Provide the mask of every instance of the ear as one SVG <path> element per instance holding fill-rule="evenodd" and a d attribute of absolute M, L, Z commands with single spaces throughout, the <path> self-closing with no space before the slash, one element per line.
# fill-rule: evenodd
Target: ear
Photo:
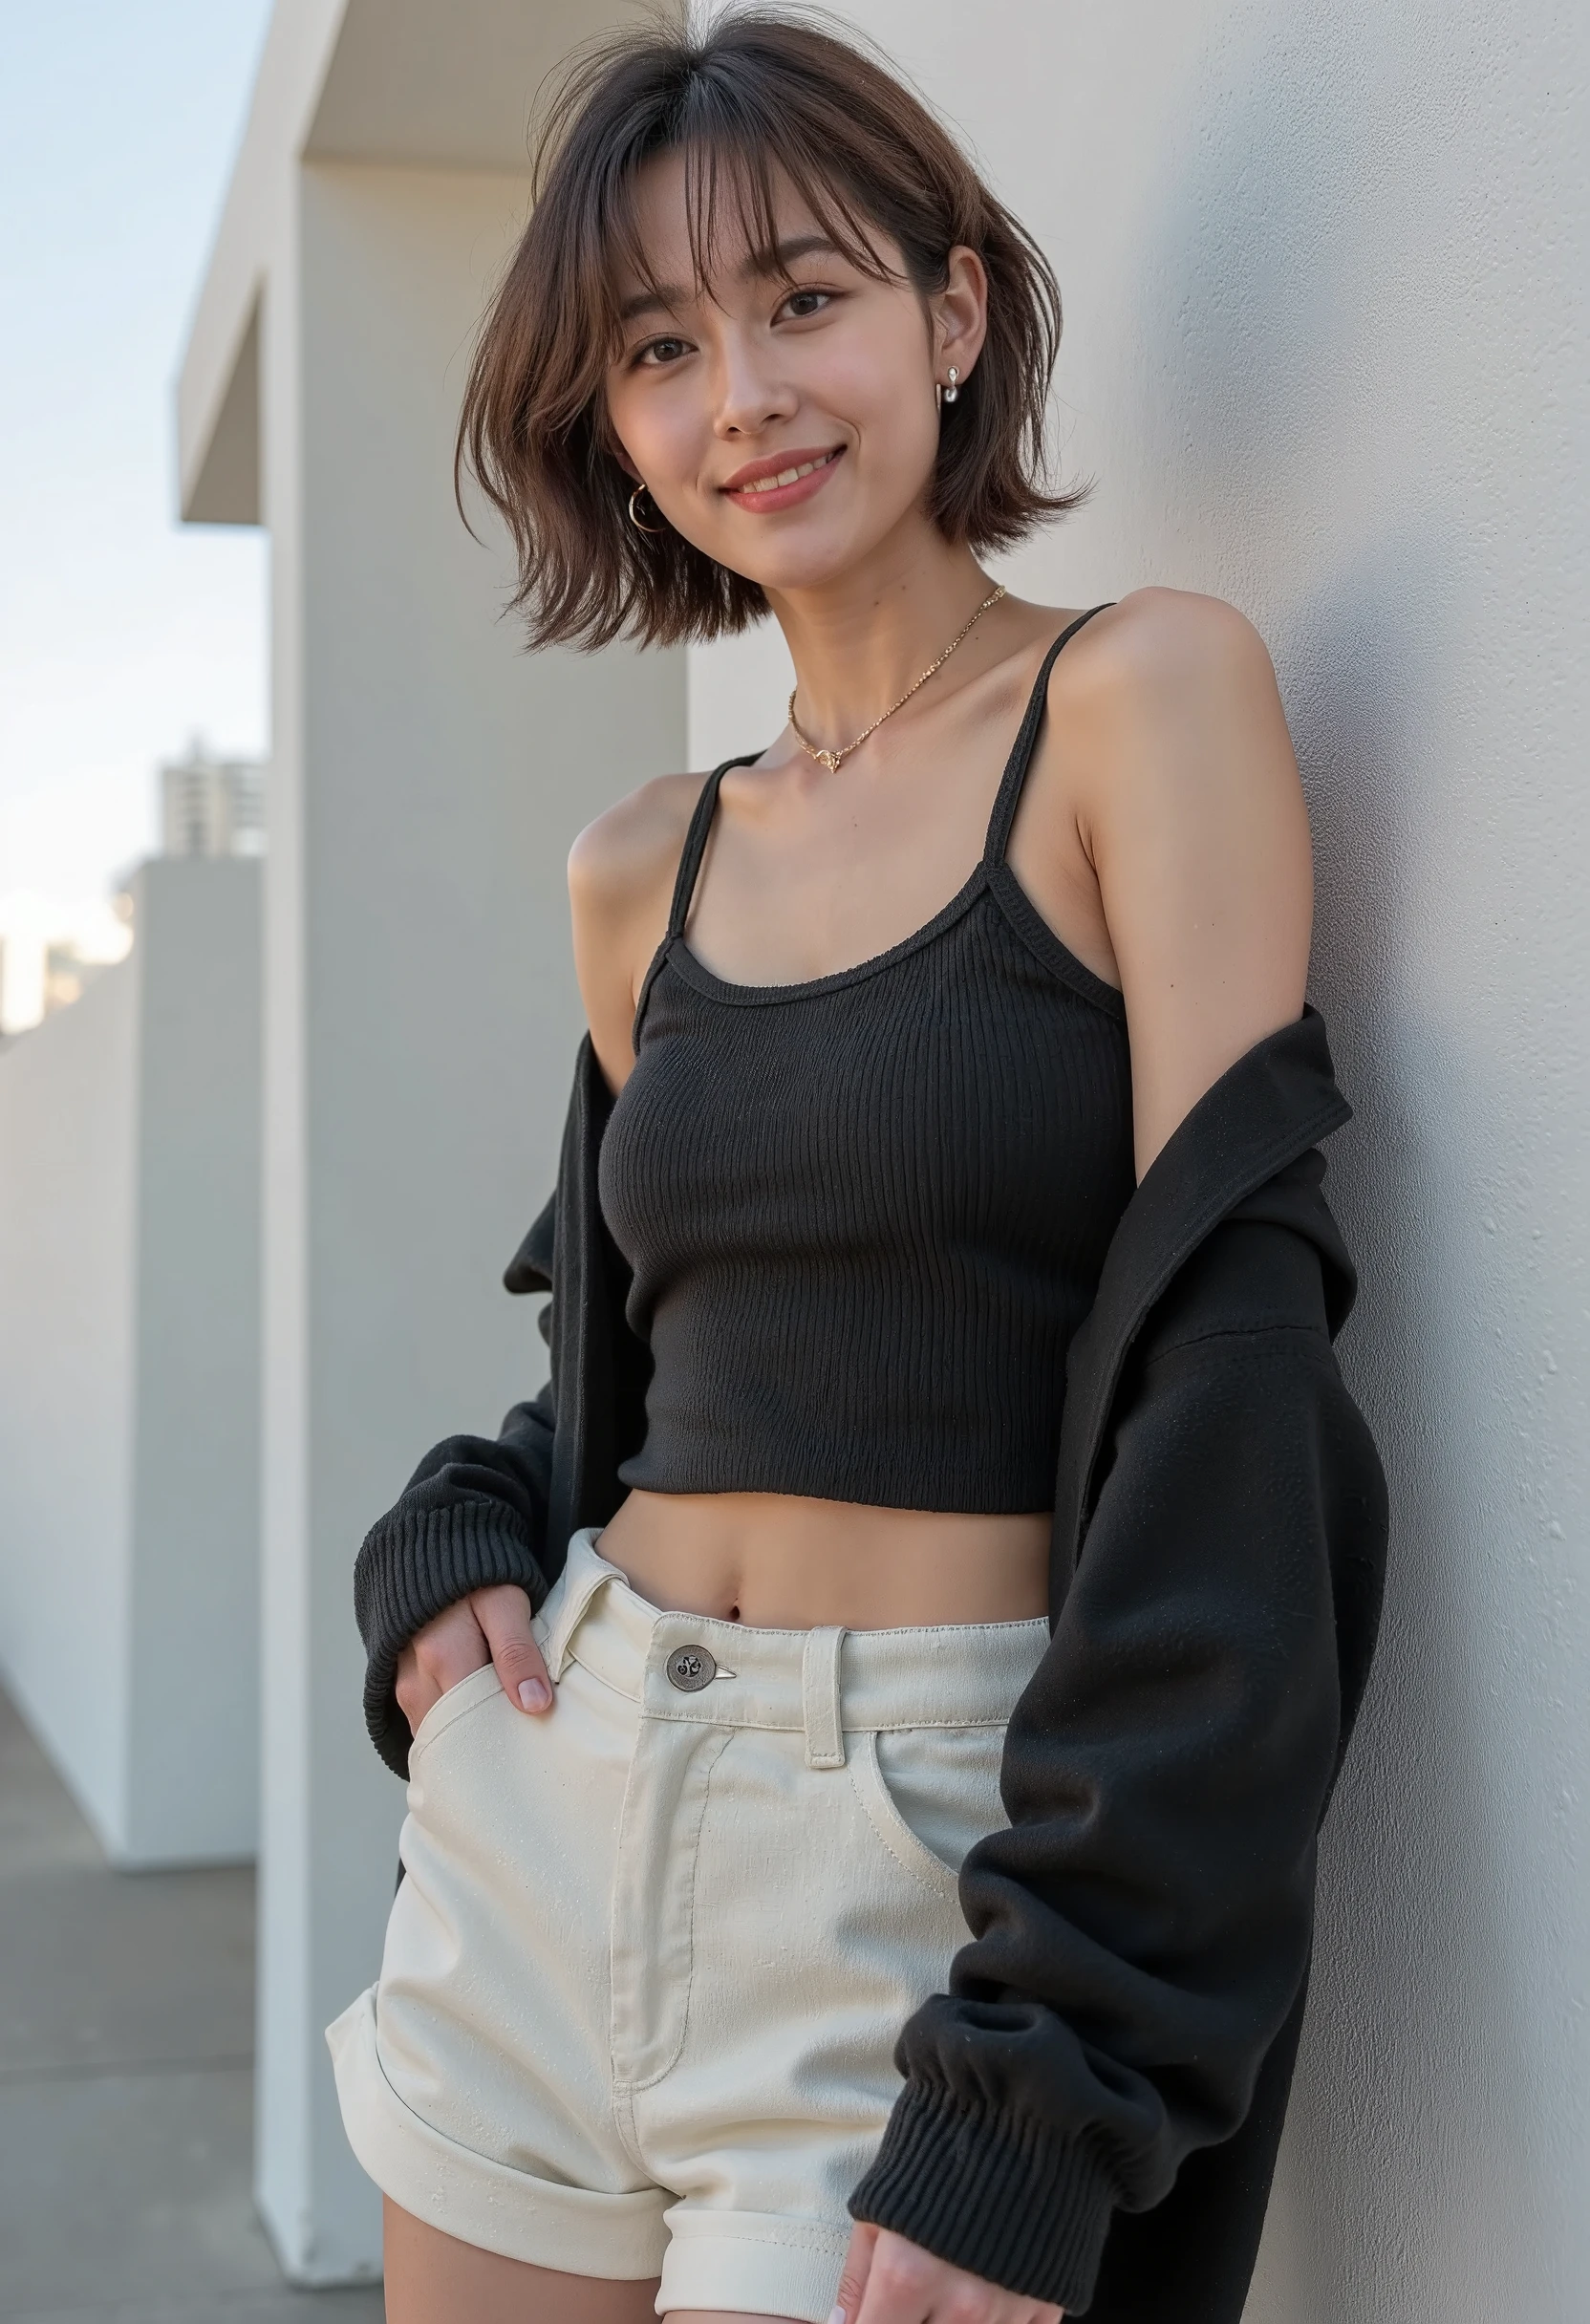
<path fill-rule="evenodd" d="M 935 376 L 941 381 L 950 364 L 956 366 L 961 386 L 970 377 L 982 349 L 987 331 L 988 285 L 986 270 L 979 254 L 968 246 L 956 245 L 948 252 L 946 287 L 928 300 L 932 323 Z"/>

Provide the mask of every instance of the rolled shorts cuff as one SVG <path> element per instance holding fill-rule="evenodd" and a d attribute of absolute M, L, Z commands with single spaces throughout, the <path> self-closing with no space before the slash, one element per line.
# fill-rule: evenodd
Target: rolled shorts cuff
<path fill-rule="evenodd" d="M 679 2309 L 725 2310 L 802 2320 L 800 2324 L 828 2324 L 850 2238 L 850 2227 L 779 2215 L 694 2208 L 672 2215 L 673 2237 L 663 2261 L 656 2307 L 659 2313 Z"/>
<path fill-rule="evenodd" d="M 608 2194 L 541 2180 L 467 2149 L 425 2122 L 398 2095 L 380 2064 L 376 2035 L 376 1987 L 364 1991 L 326 2031 L 345 2128 L 357 2162 L 386 2196 L 415 2218 L 462 2242 L 505 2257 L 576 2274 L 614 2280 L 644 2280 L 660 2274 L 670 2240 L 663 2217 L 670 2198 L 664 2189 Z"/>

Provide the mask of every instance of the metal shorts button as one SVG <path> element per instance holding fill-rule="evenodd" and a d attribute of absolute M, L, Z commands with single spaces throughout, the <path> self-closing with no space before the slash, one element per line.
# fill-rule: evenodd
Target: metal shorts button
<path fill-rule="evenodd" d="M 706 1687 L 716 1677 L 718 1666 L 712 1653 L 701 1645 L 688 1644 L 676 1648 L 668 1657 L 664 1666 L 667 1677 L 675 1688 L 682 1691 L 695 1692 Z"/>

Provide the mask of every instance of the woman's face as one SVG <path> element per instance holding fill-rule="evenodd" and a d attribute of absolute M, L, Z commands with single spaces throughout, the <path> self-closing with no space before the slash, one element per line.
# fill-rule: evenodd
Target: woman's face
<path fill-rule="evenodd" d="M 709 255 L 710 286 L 694 287 L 682 156 L 675 152 L 648 165 L 637 189 L 640 231 L 660 301 L 636 281 L 623 289 L 622 346 L 608 374 L 608 408 L 615 436 L 663 520 L 716 561 L 777 592 L 822 587 L 862 561 L 904 526 L 926 524 L 924 495 L 936 457 L 940 420 L 934 389 L 953 362 L 965 381 L 982 342 L 987 287 L 979 260 L 967 248 L 951 252 L 949 288 L 925 302 L 906 280 L 900 251 L 886 236 L 875 237 L 879 259 L 902 279 L 880 281 L 863 273 L 833 247 L 791 188 L 781 194 L 775 217 L 787 276 L 769 277 L 753 266 L 738 228 Z"/>

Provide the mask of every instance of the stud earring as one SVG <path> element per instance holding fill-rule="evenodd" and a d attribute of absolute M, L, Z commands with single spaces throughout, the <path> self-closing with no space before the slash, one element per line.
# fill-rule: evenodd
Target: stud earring
<path fill-rule="evenodd" d="M 943 393 L 943 401 L 952 405 L 956 401 L 958 395 L 958 373 L 956 367 L 950 366 L 948 376 L 948 384 Z"/>
<path fill-rule="evenodd" d="M 628 508 L 630 521 L 636 529 L 649 534 L 658 534 L 666 528 L 662 524 L 654 525 L 644 522 L 637 510 L 636 503 L 646 491 L 644 482 L 636 484 L 629 499 Z"/>

